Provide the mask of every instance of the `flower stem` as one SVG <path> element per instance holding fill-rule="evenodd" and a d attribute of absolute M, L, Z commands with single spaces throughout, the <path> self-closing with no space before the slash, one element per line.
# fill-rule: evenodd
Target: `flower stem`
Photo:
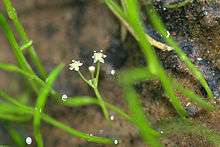
<path fill-rule="evenodd" d="M 97 87 L 99 79 L 100 67 L 100 62 L 97 62 L 97 66 L 96 75 L 95 79 L 96 77 L 95 87 Z"/>
<path fill-rule="evenodd" d="M 97 98 L 101 107 L 104 114 L 104 117 L 107 119 L 105 120 L 109 120 L 109 114 L 105 105 L 105 103 L 102 97 L 99 92 L 98 88 L 96 87 L 93 88 Z"/>
<path fill-rule="evenodd" d="M 93 87 L 83 75 L 79 70 L 78 72 L 83 81 L 87 82 L 86 83 L 92 87 Z"/>
<path fill-rule="evenodd" d="M 105 120 L 109 120 L 109 114 L 106 107 L 105 103 L 98 89 L 98 84 L 100 69 L 100 62 L 97 62 L 97 68 L 95 77 L 95 81 L 93 82 L 88 81 L 79 70 L 78 72 L 83 81 L 85 81 L 88 85 L 92 87 L 98 100 L 102 110 L 105 118 L 107 119 Z"/>

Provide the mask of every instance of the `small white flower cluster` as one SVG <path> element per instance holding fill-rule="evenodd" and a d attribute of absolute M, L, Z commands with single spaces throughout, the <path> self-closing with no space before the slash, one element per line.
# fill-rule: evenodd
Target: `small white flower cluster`
<path fill-rule="evenodd" d="M 98 61 L 102 63 L 104 63 L 104 58 L 108 57 L 106 55 L 102 53 L 104 51 L 102 50 L 99 52 L 94 51 L 94 55 L 91 57 L 94 59 L 94 63 L 97 63 Z"/>
<path fill-rule="evenodd" d="M 83 65 L 84 64 L 79 61 L 73 60 L 72 59 L 72 63 L 68 65 L 70 66 L 69 69 L 72 70 L 79 71 L 79 67 Z"/>
<path fill-rule="evenodd" d="M 94 59 L 94 63 L 95 63 L 99 62 L 104 63 L 104 58 L 108 57 L 106 55 L 102 53 L 104 51 L 100 50 L 100 52 L 98 52 L 94 51 L 94 53 L 92 57 Z M 80 66 L 81 66 L 84 64 L 79 61 L 73 60 L 72 59 L 72 63 L 68 65 L 70 66 L 69 69 L 72 70 L 79 71 Z M 94 66 L 90 66 L 89 69 L 89 71 L 94 72 L 95 71 L 95 67 Z"/>

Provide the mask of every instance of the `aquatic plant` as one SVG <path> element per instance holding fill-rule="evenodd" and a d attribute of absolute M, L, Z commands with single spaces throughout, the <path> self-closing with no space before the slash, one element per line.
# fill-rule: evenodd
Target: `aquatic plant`
<path fill-rule="evenodd" d="M 165 72 L 158 59 L 151 45 L 165 51 L 175 50 L 178 55 L 186 64 L 191 71 L 200 82 L 207 92 L 210 98 L 214 97 L 203 76 L 173 40 L 163 25 L 150 3 L 145 3 L 149 17 L 154 27 L 163 37 L 167 44 L 157 41 L 149 35 L 145 33 L 145 29 L 140 17 L 140 13 L 139 5 L 137 0 L 122 0 L 120 5 L 116 0 L 105 0 L 106 4 L 119 19 L 128 30 L 132 34 L 139 44 L 145 58 L 148 63 L 147 67 L 137 68 L 119 73 L 118 79 L 124 91 L 124 96 L 129 107 L 129 113 L 124 112 L 122 109 L 106 101 L 100 93 L 98 86 L 101 63 L 103 63 L 106 56 L 101 52 L 94 52 L 93 58 L 95 65 L 88 67 L 91 76 L 88 81 L 81 72 L 80 67 L 84 64 L 79 61 L 73 60 L 68 69 L 77 71 L 82 80 L 86 82 L 94 91 L 96 98 L 85 96 L 70 97 L 66 95 L 61 95 L 52 88 L 55 81 L 64 67 L 63 63 L 59 65 L 48 74 L 42 64 L 40 59 L 33 46 L 33 41 L 29 39 L 24 29 L 10 0 L 3 0 L 3 3 L 18 35 L 22 42 L 18 42 L 5 16 L 0 11 L 0 25 L 9 43 L 18 65 L 4 63 L 0 63 L 0 69 L 9 72 L 16 73 L 26 79 L 26 82 L 30 88 L 23 90 L 24 93 L 34 92 L 37 98 L 33 107 L 29 103 L 29 99 L 25 102 L 21 101 L 21 97 L 12 97 L 0 89 L 0 96 L 1 100 L 0 109 L 0 119 L 4 121 L 3 125 L 6 129 L 17 146 L 25 146 L 25 140 L 27 144 L 32 144 L 32 138 L 28 136 L 25 138 L 12 126 L 13 122 L 19 122 L 21 123 L 33 121 L 34 138 L 39 147 L 43 147 L 43 138 L 40 130 L 41 126 L 41 120 L 72 135 L 88 141 L 105 144 L 118 144 L 120 140 L 110 138 L 94 136 L 87 133 L 80 132 L 53 118 L 44 111 L 49 95 L 55 103 L 71 107 L 76 107 L 88 105 L 95 105 L 100 106 L 107 121 L 114 119 L 109 114 L 108 110 L 113 111 L 126 120 L 135 125 L 138 129 L 144 141 L 151 146 L 161 146 L 160 139 L 180 130 L 185 129 L 184 133 L 195 132 L 199 135 L 203 136 L 215 144 L 219 146 L 219 141 L 214 140 L 220 138 L 219 134 L 203 126 L 198 122 L 193 122 L 186 119 L 188 115 L 175 93 L 179 92 L 184 96 L 188 98 L 191 102 L 204 109 L 210 111 L 216 109 L 213 105 L 196 94 L 177 81 Z M 152 80 L 156 79 L 160 81 L 167 95 L 168 99 L 181 117 L 178 121 L 172 120 L 169 122 L 160 122 L 157 124 L 152 124 L 146 116 L 142 108 L 139 96 L 135 90 L 133 84 L 141 81 Z M 23 54 L 27 51 L 33 66 L 32 67 Z M 163 133 L 155 129 L 158 127 L 163 128 Z M 34 67 L 41 75 L 36 74 L 33 69 Z M 115 74 L 114 69 L 110 74 Z"/>
<path fill-rule="evenodd" d="M 129 106 L 133 120 L 137 120 L 135 124 L 139 130 L 144 140 L 151 146 L 160 146 L 159 142 L 157 142 L 157 136 L 152 133 L 151 129 L 150 124 L 147 120 L 141 107 L 141 103 L 139 101 L 138 96 L 135 91 L 132 84 L 138 80 L 143 80 L 158 79 L 161 83 L 169 100 L 180 116 L 184 118 L 188 115 L 176 95 L 175 87 L 177 87 L 177 90 L 197 104 L 202 107 L 209 110 L 213 110 L 214 108 L 210 103 L 206 102 L 192 91 L 185 88 L 181 84 L 177 82 L 166 73 L 160 63 L 156 55 L 154 50 L 151 46 L 148 36 L 145 32 L 146 28 L 143 27 L 143 23 L 140 18 L 140 9 L 137 0 L 121 0 L 121 6 L 114 0 L 105 0 L 106 4 L 132 34 L 139 44 L 145 57 L 148 62 L 148 67 L 140 69 L 135 69 L 128 71 L 122 73 L 120 80 L 124 89 L 125 97 Z M 194 66 L 190 60 L 185 54 L 178 46 L 173 40 L 170 35 L 167 35 L 167 31 L 163 25 L 160 19 L 153 8 L 150 2 L 148 3 L 144 1 L 147 9 L 148 15 L 153 25 L 156 29 L 162 36 L 167 43 L 174 49 L 179 56 L 192 72 L 195 76 L 201 83 L 204 87 L 209 97 L 213 99 L 213 95 L 206 81 L 199 70 Z"/>
<path fill-rule="evenodd" d="M 107 121 L 108 119 L 109 121 L 109 114 L 107 110 L 103 99 L 98 89 L 99 78 L 100 72 L 100 63 L 104 63 L 104 58 L 106 58 L 106 55 L 102 53 L 102 50 L 99 52 L 94 51 L 94 55 L 92 57 L 94 60 L 95 66 L 89 66 L 89 68 L 88 68 L 91 75 L 90 80 L 87 80 L 80 71 L 78 68 L 84 64 L 79 62 L 81 61 L 78 61 L 72 60 L 72 63 L 68 65 L 70 65 L 69 69 L 77 71 L 83 81 L 87 83 L 94 91 L 95 94 L 98 99 L 100 105 L 102 109 L 104 115 Z"/>
<path fill-rule="evenodd" d="M 62 101 L 59 94 L 51 88 L 54 81 L 58 75 L 61 71 L 64 65 L 62 64 L 53 70 L 48 76 L 41 64 L 40 60 L 33 48 L 31 39 L 30 41 L 26 34 L 22 25 L 18 19 L 15 8 L 13 8 L 10 0 L 4 0 L 3 2 L 6 9 L 8 13 L 9 17 L 13 22 L 18 33 L 20 38 L 22 39 L 22 45 L 20 46 L 16 39 L 14 34 L 7 21 L 4 15 L 0 12 L 0 27 L 2 28 L 14 54 L 18 63 L 18 66 L 5 63 L 0 63 L 0 69 L 11 72 L 15 72 L 20 74 L 27 79 L 32 89 L 27 90 L 34 90 L 38 96 L 36 101 L 36 105 L 34 108 L 30 106 L 26 103 L 24 104 L 13 98 L 1 90 L 0 91 L 0 97 L 5 100 L 2 103 L 4 107 L 1 107 L 0 116 L 2 120 L 19 122 L 23 122 L 30 121 L 32 115 L 33 117 L 33 125 L 35 138 L 39 147 L 43 146 L 43 141 L 42 136 L 40 132 L 40 125 L 41 119 L 50 124 L 54 126 L 63 130 L 72 135 L 92 142 L 103 143 L 109 144 L 114 143 L 114 140 L 108 138 L 92 136 L 86 133 L 80 132 L 56 120 L 44 113 L 43 114 L 43 109 L 46 103 L 47 98 L 49 94 L 53 96 L 55 100 L 59 103 L 63 102 Z M 29 48 L 30 56 L 31 61 L 33 61 L 35 66 L 39 72 L 41 72 L 40 78 L 32 69 L 23 53 L 27 49 L 25 48 Z M 13 129 L 12 137 L 19 147 L 24 145 L 23 141 L 26 139 L 18 140 L 20 134 Z"/>

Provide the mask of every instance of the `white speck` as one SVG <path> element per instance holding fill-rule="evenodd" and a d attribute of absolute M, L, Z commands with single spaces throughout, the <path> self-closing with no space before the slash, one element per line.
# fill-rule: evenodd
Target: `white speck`
<path fill-rule="evenodd" d="M 118 145 L 117 144 L 120 142 L 118 140 L 114 140 L 114 144 Z"/>
<path fill-rule="evenodd" d="M 215 104 L 216 104 L 216 101 L 212 102 Z"/>
<path fill-rule="evenodd" d="M 111 70 L 110 74 L 111 72 L 111 75 L 113 75 L 115 74 L 115 70 Z"/>
<path fill-rule="evenodd" d="M 164 133 L 161 129 L 160 133 L 163 134 Z"/>
<path fill-rule="evenodd" d="M 32 142 L 32 138 L 31 137 L 27 137 L 26 140 L 26 142 L 29 146 Z"/>
<path fill-rule="evenodd" d="M 169 31 L 167 31 L 167 33 L 166 37 L 167 39 L 170 35 Z"/>
<path fill-rule="evenodd" d="M 89 134 L 89 136 L 93 136 L 93 134 Z"/>
<path fill-rule="evenodd" d="M 205 10 L 204 15 L 208 15 L 208 12 L 206 11 Z"/>
<path fill-rule="evenodd" d="M 62 95 L 62 100 L 65 101 L 66 101 L 67 97 L 68 98 L 66 94 Z"/>
<path fill-rule="evenodd" d="M 114 116 L 112 114 L 110 117 L 110 120 L 114 121 L 112 120 L 114 120 Z"/>
<path fill-rule="evenodd" d="M 90 72 L 94 72 L 95 70 L 95 66 L 89 66 L 89 68 L 88 68 Z"/>
<path fill-rule="evenodd" d="M 199 57 L 200 58 L 197 58 L 198 61 L 202 61 L 203 59 Z"/>
<path fill-rule="evenodd" d="M 188 107 L 191 103 L 189 102 L 185 105 Z"/>

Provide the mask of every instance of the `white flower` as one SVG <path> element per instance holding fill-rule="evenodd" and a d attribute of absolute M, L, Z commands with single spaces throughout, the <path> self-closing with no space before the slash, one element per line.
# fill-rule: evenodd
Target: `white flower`
<path fill-rule="evenodd" d="M 89 68 L 88 68 L 90 72 L 94 72 L 95 70 L 95 66 L 89 66 Z"/>
<path fill-rule="evenodd" d="M 69 69 L 72 70 L 79 71 L 79 67 L 83 65 L 84 64 L 79 61 L 72 60 L 72 63 L 68 65 L 70 66 Z"/>
<path fill-rule="evenodd" d="M 94 55 L 91 57 L 94 59 L 94 63 L 96 63 L 98 61 L 102 63 L 104 63 L 104 58 L 108 57 L 106 55 L 102 53 L 102 50 L 99 52 L 94 51 Z"/>

